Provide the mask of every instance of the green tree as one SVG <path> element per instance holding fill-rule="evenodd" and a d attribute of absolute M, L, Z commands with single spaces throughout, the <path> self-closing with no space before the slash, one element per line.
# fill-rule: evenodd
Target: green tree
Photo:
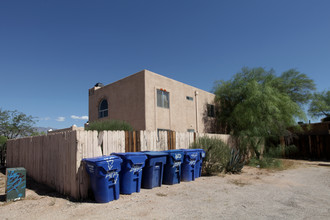
<path fill-rule="evenodd" d="M 34 131 L 33 124 L 34 126 L 35 122 L 32 116 L 29 116 L 23 113 L 16 110 L 12 111 L 8 110 L 4 110 L 0 109 L 0 135 L 10 139 L 16 138 L 22 136 L 27 136 L 31 135 Z"/>
<path fill-rule="evenodd" d="M 215 101 L 217 108 L 217 122 L 222 133 L 229 133 L 240 139 L 238 143 L 243 144 L 240 148 L 248 146 L 252 148 L 259 159 L 260 153 L 260 147 L 263 145 L 265 138 L 271 138 L 288 135 L 287 127 L 292 126 L 296 123 L 296 118 L 306 119 L 305 114 L 300 106 L 308 101 L 306 94 L 310 94 L 316 85 L 305 75 L 293 70 L 290 70 L 277 77 L 272 69 L 268 71 L 262 68 L 243 68 L 241 72 L 237 73 L 230 81 L 220 81 L 215 84 L 214 91 L 216 96 Z"/>
<path fill-rule="evenodd" d="M 312 101 L 310 104 L 309 111 L 308 109 L 309 114 L 313 117 L 326 117 L 322 120 L 326 121 L 330 121 L 330 91 L 325 91 L 321 92 L 318 92 L 313 94 Z"/>
<path fill-rule="evenodd" d="M 6 146 L 7 138 L 4 136 L 0 136 L 0 165 L 3 166 L 4 166 L 5 162 L 6 154 Z"/>

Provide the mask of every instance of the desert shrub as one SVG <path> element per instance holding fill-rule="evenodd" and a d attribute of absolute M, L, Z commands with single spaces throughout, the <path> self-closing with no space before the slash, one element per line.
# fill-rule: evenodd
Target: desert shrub
<path fill-rule="evenodd" d="M 239 149 L 233 148 L 232 147 L 231 152 L 230 159 L 226 166 L 225 171 L 226 169 L 226 173 L 240 173 L 245 163 L 245 154 L 242 153 Z"/>
<path fill-rule="evenodd" d="M 201 137 L 196 140 L 191 146 L 191 148 L 197 149 L 196 148 L 204 149 L 206 153 L 205 156 L 202 169 L 203 174 L 207 175 L 211 175 L 215 173 L 222 172 L 226 167 L 229 161 L 231 156 L 230 147 L 222 141 L 218 139 L 206 137 Z"/>
<path fill-rule="evenodd" d="M 254 157 L 250 159 L 248 165 L 251 166 L 260 168 L 271 169 L 280 169 L 282 166 L 282 161 L 280 159 L 268 157 L 263 157 L 262 159 L 258 159 Z"/>
<path fill-rule="evenodd" d="M 124 121 L 116 120 L 106 120 L 102 121 L 99 121 L 91 122 L 86 129 L 87 130 L 93 130 L 100 131 L 109 130 L 113 131 L 117 130 L 132 131 L 133 129 L 133 127 L 128 123 Z"/>
<path fill-rule="evenodd" d="M 279 145 L 276 147 L 272 147 L 268 148 L 261 159 L 253 158 L 250 159 L 249 164 L 251 166 L 262 168 L 271 169 L 285 169 L 285 167 L 282 160 L 278 158 L 282 158 L 285 154 L 286 157 L 297 152 L 298 148 L 294 145 L 284 146 Z M 284 151 L 284 155 L 283 154 Z"/>

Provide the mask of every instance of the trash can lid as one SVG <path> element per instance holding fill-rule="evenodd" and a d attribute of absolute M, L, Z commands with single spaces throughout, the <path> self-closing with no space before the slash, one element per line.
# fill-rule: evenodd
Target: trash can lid
<path fill-rule="evenodd" d="M 84 158 L 83 161 L 85 161 L 95 163 L 104 161 L 113 160 L 121 160 L 121 158 L 117 156 L 111 155 L 107 156 L 102 156 L 91 158 Z"/>
<path fill-rule="evenodd" d="M 162 152 L 169 153 L 183 153 L 183 150 L 181 149 L 171 149 L 173 150 L 168 150 Z"/>
<path fill-rule="evenodd" d="M 147 157 L 144 153 L 138 152 L 127 152 L 125 153 L 113 153 L 110 155 L 115 155 L 120 157 L 124 160 L 129 160 L 133 162 L 134 164 L 137 163 L 144 163 L 147 158 Z"/>
<path fill-rule="evenodd" d="M 149 157 L 154 157 L 165 156 L 169 155 L 167 153 L 158 151 L 145 151 L 147 152 L 142 152 Z"/>
<path fill-rule="evenodd" d="M 185 156 L 186 156 L 191 159 L 195 159 L 199 160 L 200 156 L 199 158 L 200 152 L 195 149 L 182 149 L 184 152 Z"/>

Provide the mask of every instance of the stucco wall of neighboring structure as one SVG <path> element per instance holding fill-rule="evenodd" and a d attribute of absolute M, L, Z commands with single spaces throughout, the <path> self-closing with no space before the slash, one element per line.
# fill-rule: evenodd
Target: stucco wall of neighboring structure
<path fill-rule="evenodd" d="M 142 71 L 115 82 L 107 85 L 103 87 L 94 87 L 89 90 L 89 121 L 112 119 L 121 120 L 129 122 L 136 130 L 146 130 L 145 121 L 145 101 L 144 88 L 145 84 L 144 75 L 144 71 Z M 109 116 L 98 120 L 98 107 L 100 103 L 103 99 L 107 99 L 109 108 L 108 113 Z"/>
<path fill-rule="evenodd" d="M 212 122 L 213 118 L 207 117 L 207 104 L 214 104 L 214 94 L 205 91 L 180 82 L 149 71 L 145 69 L 145 82 L 146 108 L 145 106 L 146 114 L 146 126 L 148 130 L 167 129 L 176 131 L 185 132 L 189 129 L 198 132 L 213 132 L 213 128 L 209 128 L 208 124 Z M 169 108 L 157 107 L 157 89 L 162 89 L 169 92 Z M 194 100 L 188 100 L 187 96 L 191 97 Z"/>
<path fill-rule="evenodd" d="M 197 132 L 214 133 L 213 129 L 209 125 L 215 119 L 207 116 L 207 104 L 214 104 L 214 94 L 202 90 L 177 81 L 152 72 L 147 70 L 144 70 L 111 84 L 105 86 L 101 88 L 95 87 L 89 90 L 89 118 L 90 122 L 98 120 L 98 107 L 102 99 L 107 99 L 109 106 L 109 116 L 101 119 L 117 119 L 127 121 L 133 126 L 135 130 L 155 130 L 159 129 L 170 130 L 185 132 L 189 130 Z M 157 89 L 166 90 L 169 94 L 169 108 L 157 107 Z M 188 101 L 187 96 L 193 98 Z"/>

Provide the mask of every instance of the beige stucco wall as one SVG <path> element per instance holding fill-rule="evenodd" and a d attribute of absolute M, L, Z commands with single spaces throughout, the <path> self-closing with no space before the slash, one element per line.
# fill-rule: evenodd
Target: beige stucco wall
<path fill-rule="evenodd" d="M 98 120 L 98 105 L 103 98 L 108 99 L 109 109 L 109 115 L 106 119 L 115 119 L 127 121 L 133 126 L 135 130 L 148 130 L 167 129 L 185 133 L 188 129 L 192 129 L 196 132 L 212 133 L 214 131 L 205 125 L 213 120 L 213 119 L 206 116 L 207 106 L 205 105 L 214 103 L 214 94 L 202 90 L 152 72 L 147 70 L 143 70 L 126 78 L 100 88 L 92 88 L 89 92 L 89 122 Z M 157 89 L 166 89 L 169 93 L 170 106 L 169 109 L 157 107 Z M 186 96 L 193 97 L 193 101 L 187 100 Z"/>
<path fill-rule="evenodd" d="M 145 106 L 146 114 L 146 130 L 167 129 L 181 132 L 185 132 L 189 129 L 193 129 L 197 132 L 214 132 L 206 127 L 205 122 L 206 120 L 209 124 L 214 119 L 207 117 L 206 113 L 207 109 L 206 104 L 214 104 L 214 94 L 202 90 L 152 72 L 145 69 L 145 91 L 146 108 Z M 169 92 L 170 105 L 169 109 L 157 107 L 157 89 L 164 89 Z M 193 101 L 187 100 L 186 96 L 193 97 Z"/>
<path fill-rule="evenodd" d="M 90 122 L 98 120 L 98 108 L 99 104 L 104 98 L 107 99 L 109 108 L 108 117 L 99 120 L 112 119 L 123 120 L 129 122 L 133 126 L 135 130 L 145 130 L 145 101 L 144 88 L 145 84 L 144 75 L 144 70 L 133 75 L 127 77 L 118 81 L 107 85 L 101 88 L 97 87 L 94 87 L 89 90 L 89 120 Z"/>

